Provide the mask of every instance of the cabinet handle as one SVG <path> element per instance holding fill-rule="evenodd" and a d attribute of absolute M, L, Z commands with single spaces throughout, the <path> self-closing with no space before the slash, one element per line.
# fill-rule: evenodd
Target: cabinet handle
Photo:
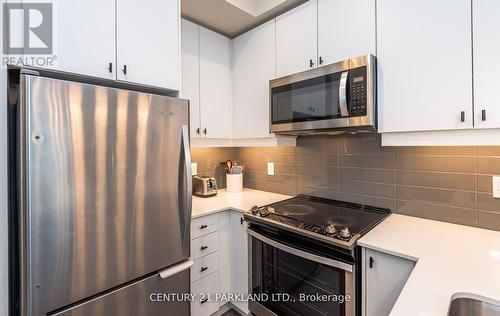
<path fill-rule="evenodd" d="M 208 249 L 208 246 L 201 246 L 201 249 L 202 251 Z"/>
<path fill-rule="evenodd" d="M 322 65 L 323 63 L 324 62 L 322 57 L 320 55 L 319 60 L 319 64 Z"/>
<path fill-rule="evenodd" d="M 461 111 L 460 121 L 463 122 L 465 122 L 465 111 Z"/>
<path fill-rule="evenodd" d="M 483 114 L 481 114 L 482 116 L 482 121 L 486 121 L 486 111 L 484 108 L 481 113 Z"/>
<path fill-rule="evenodd" d="M 369 260 L 369 268 L 373 268 L 374 262 L 374 261 L 373 257 L 370 257 Z"/>
<path fill-rule="evenodd" d="M 209 268 L 207 267 L 202 267 L 200 271 L 201 272 L 203 272 L 207 270 Z"/>
<path fill-rule="evenodd" d="M 197 128 L 196 130 L 196 134 L 200 135 L 200 128 Z"/>
<path fill-rule="evenodd" d="M 123 71 L 122 69 L 124 75 L 128 74 L 127 73 L 127 65 L 124 65 L 123 67 Z"/>
<path fill-rule="evenodd" d="M 314 67 L 314 63 L 312 59 L 311 60 L 310 58 L 309 63 L 310 68 Z"/>
<path fill-rule="evenodd" d="M 241 217 L 240 219 L 240 223 L 242 226 L 245 221 L 244 217 Z"/>
<path fill-rule="evenodd" d="M 113 72 L 113 64 L 110 62 L 108 66 L 108 70 L 110 74 L 111 73 Z"/>
<path fill-rule="evenodd" d="M 200 229 L 204 229 L 207 228 L 207 225 L 202 225 L 201 224 Z"/>
<path fill-rule="evenodd" d="M 203 131 L 204 135 L 207 135 L 207 128 L 204 128 Z"/>
<path fill-rule="evenodd" d="M 207 302 L 208 300 L 208 298 L 206 297 L 199 302 L 202 304 L 203 304 Z"/>

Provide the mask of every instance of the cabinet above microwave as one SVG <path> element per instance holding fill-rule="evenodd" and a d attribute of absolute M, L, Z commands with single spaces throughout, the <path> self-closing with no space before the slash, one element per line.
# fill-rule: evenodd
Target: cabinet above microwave
<path fill-rule="evenodd" d="M 336 133 L 358 131 L 373 131 L 377 129 L 376 106 L 376 59 L 371 54 L 328 65 L 270 81 L 270 131 L 279 134 L 302 135 L 324 133 L 332 134 Z"/>

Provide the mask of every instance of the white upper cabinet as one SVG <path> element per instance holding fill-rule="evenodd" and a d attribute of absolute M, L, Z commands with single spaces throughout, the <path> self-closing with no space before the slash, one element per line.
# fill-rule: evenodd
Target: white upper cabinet
<path fill-rule="evenodd" d="M 179 0 L 148 0 L 139 2 L 135 0 L 116 0 L 117 36 L 117 79 L 134 83 L 143 84 L 163 88 L 178 90 L 180 85 L 179 45 L 180 41 L 179 22 Z"/>
<path fill-rule="evenodd" d="M 317 66 L 317 0 L 310 0 L 305 3 L 281 15 L 276 18 L 276 77 L 281 77 L 309 69 Z"/>
<path fill-rule="evenodd" d="M 500 72 L 500 43 L 498 35 L 500 32 L 500 1 L 490 0 L 473 0 L 473 19 L 474 79 L 474 92 L 475 124 L 475 128 L 500 128 L 500 81 L 498 75 Z"/>
<path fill-rule="evenodd" d="M 62 71 L 82 74 L 84 75 L 109 79 L 116 79 L 115 48 L 115 0 L 88 0 L 86 1 L 58 1 L 55 7 L 57 23 L 55 28 L 57 44 L 54 52 L 57 56 L 57 60 L 54 68 Z"/>
<path fill-rule="evenodd" d="M 271 136 L 269 132 L 269 81 L 275 78 L 275 21 L 272 20 L 234 39 L 232 43 L 233 99 L 233 123 L 234 137 L 241 138 L 246 138 L 267 137 Z"/>
<path fill-rule="evenodd" d="M 419 0 L 377 0 L 377 40 L 379 132 L 445 130 L 469 129 L 473 127 L 472 94 L 471 0 Z"/>
<path fill-rule="evenodd" d="M 181 24 L 182 36 L 181 46 L 182 50 L 181 58 L 182 62 L 182 80 L 181 97 L 189 100 L 190 112 L 190 133 L 191 137 L 200 137 L 200 89 L 199 66 L 200 62 L 199 55 L 199 26 L 182 18 Z"/>
<path fill-rule="evenodd" d="M 231 95 L 230 45 L 229 38 L 200 26 L 199 28 L 200 76 L 200 103 L 201 129 L 202 137 L 211 138 L 227 138 L 232 136 L 232 125 L 231 120 L 232 116 Z"/>
<path fill-rule="evenodd" d="M 375 0 L 318 0 L 318 61 L 320 65 L 330 64 L 350 58 L 363 55 L 370 54 L 375 55 L 376 47 L 376 43 Z"/>

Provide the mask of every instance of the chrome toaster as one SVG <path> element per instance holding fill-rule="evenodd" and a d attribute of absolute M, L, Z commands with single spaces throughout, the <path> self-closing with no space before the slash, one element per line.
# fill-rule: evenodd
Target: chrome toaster
<path fill-rule="evenodd" d="M 217 193 L 217 188 L 216 179 L 212 177 L 203 175 L 199 175 L 201 176 L 194 176 L 193 179 L 193 195 L 200 197 L 208 197 L 215 196 Z"/>

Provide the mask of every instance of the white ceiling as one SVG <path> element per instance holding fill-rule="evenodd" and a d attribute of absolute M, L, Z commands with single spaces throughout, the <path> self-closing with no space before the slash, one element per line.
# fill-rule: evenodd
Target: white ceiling
<path fill-rule="evenodd" d="M 181 11 L 182 17 L 197 23 L 232 38 L 237 36 L 256 26 L 265 22 L 286 11 L 308 0 L 181 0 Z"/>

